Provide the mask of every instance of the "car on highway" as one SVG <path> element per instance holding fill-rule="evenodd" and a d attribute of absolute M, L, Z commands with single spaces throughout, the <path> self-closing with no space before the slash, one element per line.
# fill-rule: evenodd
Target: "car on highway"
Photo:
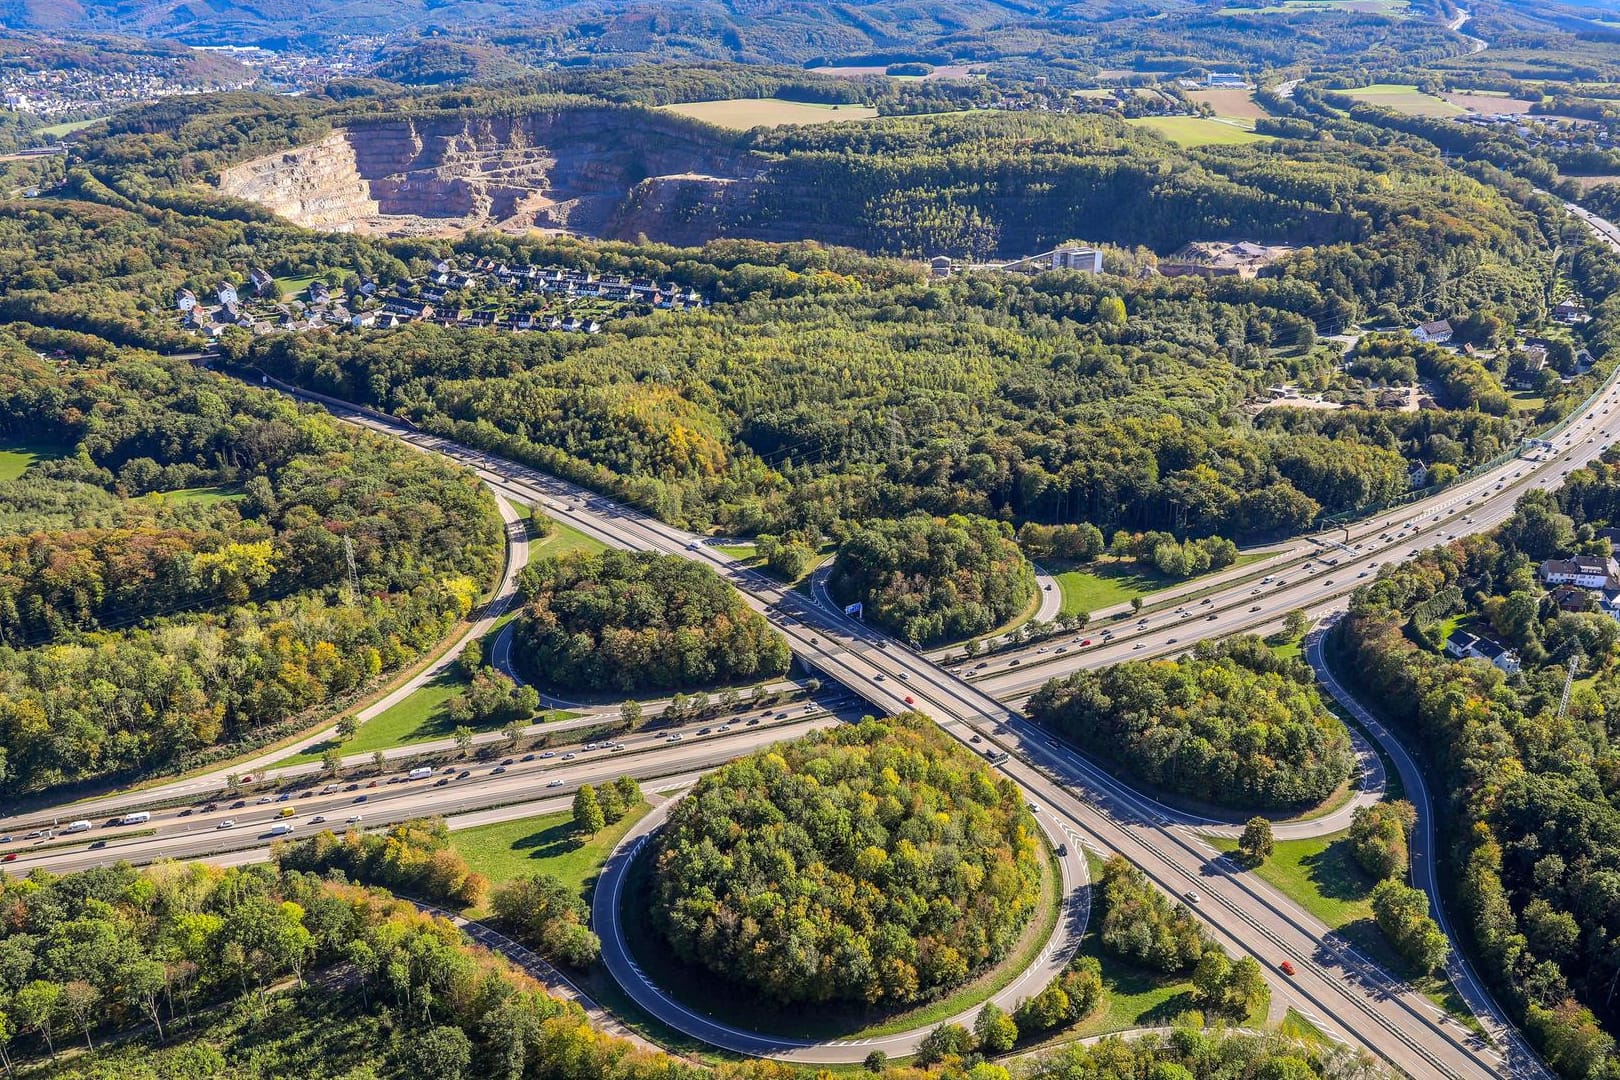
<path fill-rule="evenodd" d="M 499 775 L 504 774 L 507 770 L 505 766 L 497 766 L 491 770 L 490 775 Z"/>
<path fill-rule="evenodd" d="M 216 830 L 222 830 L 234 828 L 235 824 L 234 819 L 224 819 L 216 825 Z"/>
<path fill-rule="evenodd" d="M 1167 639 L 1167 644 L 1173 644 L 1177 643 L 1178 639 L 1174 637 Z"/>
<path fill-rule="evenodd" d="M 1187 902 L 1195 905 L 1200 903 L 1201 899 L 1200 894 L 1195 891 L 1188 891 L 1183 895 Z"/>
<path fill-rule="evenodd" d="M 309 824 L 321 824 L 326 822 L 327 820 L 326 816 L 322 815 L 316 815 L 310 819 Z"/>
<path fill-rule="evenodd" d="M 521 761 L 526 762 L 530 762 L 536 759 L 536 755 L 532 753 L 525 755 L 521 758 Z"/>
<path fill-rule="evenodd" d="M 904 699 L 904 704 L 911 705 L 915 704 L 914 698 L 908 694 Z"/>
<path fill-rule="evenodd" d="M 761 722 L 761 718 L 757 717 L 753 717 L 748 720 L 745 726 L 758 726 Z M 778 718 L 780 718 L 784 714 L 778 714 Z"/>
<path fill-rule="evenodd" d="M 1092 645 L 1093 641 L 1089 638 L 1087 638 L 1082 640 L 1079 644 L 1083 647 Z M 1105 630 L 1105 635 L 1108 634 Z"/>
<path fill-rule="evenodd" d="M 553 779 L 546 784 L 547 788 L 553 788 L 562 786 L 564 782 L 562 779 Z"/>
<path fill-rule="evenodd" d="M 598 748 L 598 744 L 594 743 L 588 743 L 582 748 L 586 751 L 593 751 Z"/>
<path fill-rule="evenodd" d="M 500 764 L 503 766 L 510 766 L 515 763 L 513 758 L 508 757 L 508 758 L 502 760 Z"/>
<path fill-rule="evenodd" d="M 1146 647 L 1145 643 L 1137 642 L 1132 646 L 1133 650 L 1140 650 Z"/>
<path fill-rule="evenodd" d="M 362 822 L 363 818 L 361 814 L 355 814 L 346 818 L 346 824 L 354 824 Z"/>
<path fill-rule="evenodd" d="M 238 809 L 246 806 L 246 801 L 240 799 L 230 805 L 229 809 Z"/>
<path fill-rule="evenodd" d="M 12 862 L 17 860 L 18 856 L 18 852 L 10 852 L 1 857 L 0 856 L 0 861 L 7 862 Z"/>
<path fill-rule="evenodd" d="M 910 677 L 909 672 L 901 671 L 898 677 L 903 681 L 909 681 Z"/>
<path fill-rule="evenodd" d="M 368 801 L 369 796 L 363 794 L 356 796 L 353 800 L 354 803 L 363 803 Z"/>
<path fill-rule="evenodd" d="M 552 758 L 556 756 L 555 752 L 549 751 L 545 751 L 540 756 L 542 760 Z"/>
<path fill-rule="evenodd" d="M 571 752 L 569 752 L 562 755 L 562 760 L 571 760 L 575 759 L 577 755 Z"/>
<path fill-rule="evenodd" d="M 881 682 L 886 681 L 885 675 L 881 673 L 877 673 L 874 677 L 874 681 Z"/>
<path fill-rule="evenodd" d="M 1257 612 L 1262 610 L 1262 605 L 1252 605 L 1249 610 L 1251 612 Z"/>
<path fill-rule="evenodd" d="M 267 804 L 273 801 L 272 797 L 268 796 L 264 796 L 256 800 L 257 804 Z"/>
<path fill-rule="evenodd" d="M 450 781 L 450 777 L 442 777 L 437 780 L 433 786 L 440 787 L 447 785 Z"/>
<path fill-rule="evenodd" d="M 1039 806 L 1032 802 L 1026 804 L 1032 814 L 1038 814 L 1040 810 Z"/>
<path fill-rule="evenodd" d="M 982 742 L 982 736 L 976 733 L 971 737 L 970 741 L 973 743 L 978 743 Z"/>
<path fill-rule="evenodd" d="M 1021 664 L 1021 660 L 1018 658 L 1014 658 L 1009 661 L 1008 666 L 1011 667 L 1019 666 Z"/>
<path fill-rule="evenodd" d="M 1291 977 L 1296 974 L 1296 970 L 1290 961 L 1285 960 L 1280 964 L 1280 969 L 1283 974 Z"/>

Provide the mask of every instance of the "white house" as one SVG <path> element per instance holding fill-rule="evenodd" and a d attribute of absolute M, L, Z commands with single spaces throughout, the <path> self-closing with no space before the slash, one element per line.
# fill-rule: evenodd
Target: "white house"
<path fill-rule="evenodd" d="M 1453 335 L 1453 330 L 1448 320 L 1439 320 L 1421 324 L 1413 330 L 1413 336 L 1422 342 L 1432 344 L 1443 344 L 1449 342 Z"/>
<path fill-rule="evenodd" d="M 1584 588 L 1597 589 L 1620 587 L 1620 566 L 1613 557 L 1607 559 L 1593 556 L 1576 556 L 1569 559 L 1554 559 L 1543 562 L 1540 567 L 1540 576 L 1544 584 L 1550 586 L 1570 584 Z"/>
<path fill-rule="evenodd" d="M 1493 640 L 1458 630 L 1454 632 L 1446 643 L 1445 651 L 1456 659 L 1473 658 L 1482 659 L 1508 674 L 1516 674 L 1520 669 L 1520 661 L 1516 652 L 1501 645 Z"/>

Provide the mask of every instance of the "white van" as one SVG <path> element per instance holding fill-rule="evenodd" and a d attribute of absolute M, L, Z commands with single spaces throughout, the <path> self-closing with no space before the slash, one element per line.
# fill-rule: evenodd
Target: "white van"
<path fill-rule="evenodd" d="M 135 812 L 126 814 L 119 819 L 118 824 L 127 826 L 130 825 L 142 824 L 150 820 L 151 813 L 142 811 L 144 812 Z"/>
<path fill-rule="evenodd" d="M 269 835 L 274 836 L 281 836 L 289 834 L 294 831 L 294 824 L 287 822 L 279 822 L 272 825 L 269 831 Z"/>
<path fill-rule="evenodd" d="M 74 834 L 89 831 L 92 827 L 91 823 L 87 820 L 79 820 L 71 823 L 61 830 L 63 835 Z"/>
<path fill-rule="evenodd" d="M 432 768 L 424 766 L 411 769 L 407 775 L 407 780 L 418 780 L 427 778 L 431 776 L 433 772 Z"/>

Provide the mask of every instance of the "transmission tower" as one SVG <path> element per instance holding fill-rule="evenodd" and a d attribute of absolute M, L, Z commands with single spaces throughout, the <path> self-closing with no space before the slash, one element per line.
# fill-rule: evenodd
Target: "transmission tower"
<path fill-rule="evenodd" d="M 1560 705 L 1557 714 L 1558 719 L 1562 719 L 1566 712 L 1571 695 L 1574 677 L 1580 663 L 1580 654 L 1570 656 L 1567 666 L 1566 679 L 1563 689 Z"/>
<path fill-rule="evenodd" d="M 352 542 L 349 538 L 345 537 L 343 543 L 347 569 L 347 601 L 352 604 L 359 598 L 359 586 L 358 577 Z"/>

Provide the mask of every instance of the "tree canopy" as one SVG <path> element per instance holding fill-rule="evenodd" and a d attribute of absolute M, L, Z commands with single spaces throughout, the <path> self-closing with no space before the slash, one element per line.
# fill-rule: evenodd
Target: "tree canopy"
<path fill-rule="evenodd" d="M 519 580 L 524 606 L 516 624 L 514 656 L 525 671 L 541 685 L 616 691 L 675 689 L 749 681 L 785 673 L 791 659 L 786 640 L 758 613 L 747 607 L 740 593 L 709 568 L 682 557 L 610 550 L 595 554 L 578 553 L 534 563 L 525 568 Z"/>
<path fill-rule="evenodd" d="M 782 1002 L 843 1000 L 897 1006 L 945 991 L 1009 950 L 1038 904 L 1041 845 L 1018 790 L 916 713 L 825 730 L 741 759 L 705 776 L 675 808 L 656 845 L 653 918 L 681 959 Z"/>
<path fill-rule="evenodd" d="M 914 645 L 982 635 L 1012 620 L 1026 608 L 1036 593 L 1034 570 L 1020 550 L 1008 525 L 977 517 L 954 515 L 944 519 L 914 516 L 898 520 L 877 520 L 855 529 L 840 551 L 828 588 L 843 602 L 860 601 L 864 606 L 864 618 L 889 628 Z"/>
<path fill-rule="evenodd" d="M 1100 756 L 1123 765 L 1135 775 L 1165 790 L 1215 803 L 1246 808 L 1281 808 L 1315 804 L 1328 797 L 1349 775 L 1353 760 L 1347 731 L 1322 702 L 1302 661 L 1280 661 L 1256 638 L 1241 638 L 1217 644 L 1202 643 L 1193 655 L 1176 661 L 1127 662 L 1050 681 L 1033 696 L 1027 709 L 1033 718 Z"/>

